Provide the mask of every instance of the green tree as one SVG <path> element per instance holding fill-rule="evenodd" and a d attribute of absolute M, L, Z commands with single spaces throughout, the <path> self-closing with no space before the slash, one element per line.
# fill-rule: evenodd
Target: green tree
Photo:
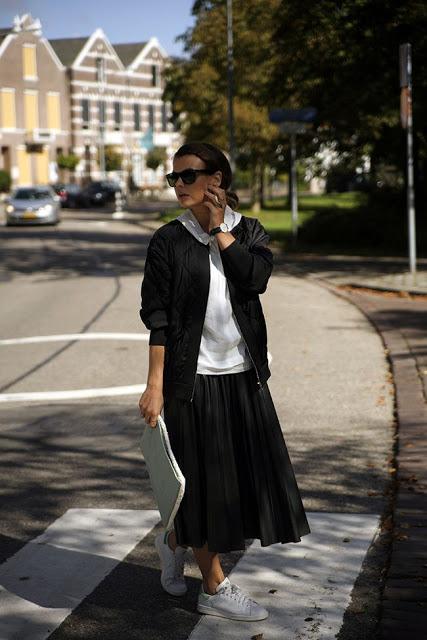
<path fill-rule="evenodd" d="M 250 170 L 252 177 L 254 210 L 262 206 L 264 167 L 270 160 L 277 145 L 277 128 L 269 123 L 267 94 L 268 78 L 272 71 L 271 51 L 273 46 L 274 11 L 279 5 L 279 0 L 235 0 L 233 5 L 234 61 L 234 108 L 236 145 L 239 153 L 238 162 L 239 166 Z M 176 122 L 180 114 L 186 114 L 180 125 L 186 140 L 206 140 L 228 150 L 227 101 L 227 34 L 226 3 L 222 0 L 198 0 L 193 4 L 194 26 L 181 36 L 189 60 L 175 61 L 168 70 L 165 98 L 171 101 Z"/>
<path fill-rule="evenodd" d="M 105 169 L 108 173 L 108 171 L 120 171 L 122 167 L 123 155 L 116 151 L 114 146 L 110 145 L 106 145 L 104 150 L 105 156 Z"/>
<path fill-rule="evenodd" d="M 68 170 L 72 172 L 74 171 L 76 167 L 80 160 L 78 156 L 72 153 L 68 154 L 60 154 L 57 158 L 57 162 L 58 168 Z"/>
<path fill-rule="evenodd" d="M 413 49 L 413 63 L 415 150 L 417 154 L 419 185 L 425 184 L 427 152 L 427 121 L 424 115 L 427 103 L 427 5 L 419 0 L 344 0 L 337 2 L 326 0 L 320 3 L 309 0 L 303 6 L 295 0 L 281 0 L 275 15 L 276 28 L 273 72 L 270 78 L 270 92 L 276 96 L 277 104 L 297 108 L 310 105 L 319 108 L 319 121 L 315 135 L 315 146 L 311 141 L 307 146 L 313 149 L 325 142 L 335 141 L 341 153 L 349 152 L 354 159 L 369 154 L 374 179 L 386 166 L 395 165 L 403 178 L 405 167 L 405 142 L 399 115 L 399 44 L 410 41 Z"/>
<path fill-rule="evenodd" d="M 156 170 L 159 166 L 164 164 L 166 161 L 166 149 L 163 147 L 154 147 L 147 152 L 146 159 L 146 165 L 149 169 Z"/>
<path fill-rule="evenodd" d="M 11 176 L 9 172 L 5 170 L 0 170 L 0 192 L 7 192 L 10 190 L 12 181 Z"/>

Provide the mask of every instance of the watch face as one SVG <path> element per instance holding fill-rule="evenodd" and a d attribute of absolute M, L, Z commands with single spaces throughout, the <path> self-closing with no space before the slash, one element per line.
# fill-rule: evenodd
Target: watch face
<path fill-rule="evenodd" d="M 228 225 L 224 222 L 220 224 L 221 231 L 226 232 L 228 231 Z"/>

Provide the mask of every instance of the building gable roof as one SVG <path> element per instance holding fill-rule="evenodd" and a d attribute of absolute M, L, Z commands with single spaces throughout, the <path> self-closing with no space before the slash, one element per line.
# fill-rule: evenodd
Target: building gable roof
<path fill-rule="evenodd" d="M 84 46 L 87 42 L 90 36 L 75 38 L 48 39 L 48 41 L 61 61 L 65 66 L 71 66 Z"/>
<path fill-rule="evenodd" d="M 142 49 L 146 46 L 147 42 L 130 43 L 116 44 L 112 44 L 113 47 L 122 61 L 123 65 L 127 67 L 138 56 Z"/>
<path fill-rule="evenodd" d="M 13 33 L 13 29 L 9 27 L 3 28 L 0 27 L 0 45 L 6 37 L 10 34 Z"/>

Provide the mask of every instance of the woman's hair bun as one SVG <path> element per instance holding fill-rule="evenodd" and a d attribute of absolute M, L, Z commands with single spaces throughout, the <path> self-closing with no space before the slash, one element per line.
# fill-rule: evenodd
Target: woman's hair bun
<path fill-rule="evenodd" d="M 226 200 L 228 205 L 233 209 L 237 207 L 239 203 L 239 199 L 236 193 L 232 191 L 226 191 Z"/>

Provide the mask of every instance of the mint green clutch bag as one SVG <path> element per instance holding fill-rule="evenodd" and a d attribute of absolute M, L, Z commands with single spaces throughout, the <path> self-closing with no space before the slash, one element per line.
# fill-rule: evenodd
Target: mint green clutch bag
<path fill-rule="evenodd" d="M 161 415 L 159 415 L 156 428 L 145 426 L 140 442 L 140 446 L 147 466 L 153 491 L 165 530 L 172 529 L 174 519 L 185 491 L 185 479 L 178 465 L 171 448 L 166 425 Z"/>

